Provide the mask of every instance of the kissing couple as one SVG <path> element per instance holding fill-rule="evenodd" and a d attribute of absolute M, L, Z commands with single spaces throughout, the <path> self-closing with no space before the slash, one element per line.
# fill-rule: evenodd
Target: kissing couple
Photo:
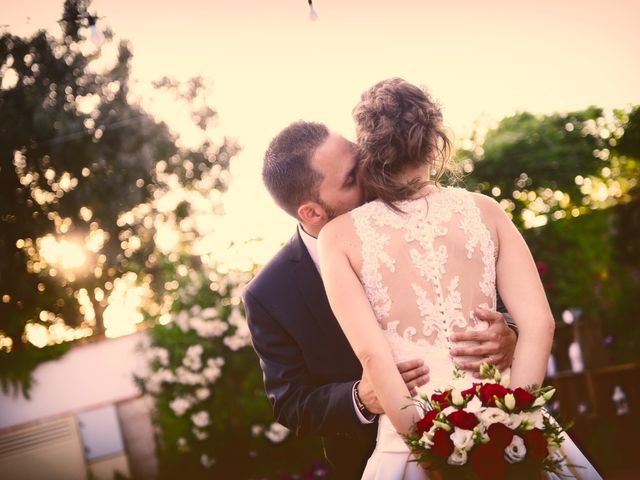
<path fill-rule="evenodd" d="M 405 408 L 418 389 L 423 393 L 469 386 L 484 361 L 510 374 L 510 388 L 542 384 L 553 339 L 554 320 L 533 259 L 523 238 L 499 204 L 488 196 L 441 185 L 440 178 L 449 167 L 451 144 L 444 127 L 440 107 L 427 92 L 397 77 L 380 82 L 364 92 L 353 111 L 357 140 L 355 144 L 319 123 L 299 122 L 287 126 L 271 141 L 264 158 L 263 181 L 276 203 L 299 222 L 294 236 L 247 286 L 243 297 L 254 348 L 260 359 L 266 391 L 277 421 L 299 434 L 320 434 L 333 479 L 425 480 L 431 475 L 416 463 L 403 437 L 411 433 L 420 417 L 417 409 Z M 578 478 L 601 478 L 570 440 L 563 443 L 569 464 L 582 465 Z"/>

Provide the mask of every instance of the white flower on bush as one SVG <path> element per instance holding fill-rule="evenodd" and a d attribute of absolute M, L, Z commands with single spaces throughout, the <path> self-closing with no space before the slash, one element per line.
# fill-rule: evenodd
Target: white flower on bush
<path fill-rule="evenodd" d="M 472 448 L 473 444 L 473 432 L 469 430 L 461 429 L 455 426 L 454 432 L 449 436 L 457 450 L 462 450 L 466 451 Z"/>
<path fill-rule="evenodd" d="M 263 426 L 259 425 L 253 425 L 251 428 L 251 432 L 254 437 L 256 437 L 260 435 L 263 432 L 264 428 Z"/>
<path fill-rule="evenodd" d="M 181 416 L 192 406 L 192 402 L 190 398 L 186 397 L 178 397 L 170 402 L 169 406 L 177 416 Z"/>
<path fill-rule="evenodd" d="M 502 410 L 498 408 L 494 407 L 488 407 L 483 411 L 478 412 L 477 415 L 482 423 L 487 427 L 494 423 L 505 423 L 508 419 L 508 414 Z"/>
<path fill-rule="evenodd" d="M 229 324 L 235 327 L 235 331 L 233 335 L 224 338 L 223 343 L 233 351 L 236 351 L 251 344 L 251 336 L 246 319 L 242 314 L 239 308 L 234 308 L 231 313 L 228 319 Z"/>
<path fill-rule="evenodd" d="M 186 385 L 200 385 L 206 383 L 206 378 L 203 371 L 202 374 L 192 372 L 192 371 L 182 366 L 176 369 L 176 380 L 180 383 Z"/>
<path fill-rule="evenodd" d="M 186 440 L 184 437 L 180 437 L 179 439 L 178 437 L 177 443 L 178 451 L 183 452 L 185 452 L 189 450 L 189 448 Z"/>
<path fill-rule="evenodd" d="M 452 454 L 448 458 L 447 463 L 451 465 L 463 465 L 467 462 L 468 456 L 467 451 L 455 448 Z"/>
<path fill-rule="evenodd" d="M 224 360 L 221 356 L 216 358 L 211 358 L 207 360 L 207 364 L 206 368 L 202 372 L 202 374 L 206 379 L 209 383 L 213 383 L 220 377 L 221 373 L 221 368 L 224 364 Z"/>
<path fill-rule="evenodd" d="M 171 383 L 175 381 L 175 376 L 171 370 L 165 369 L 159 369 L 148 376 L 145 382 L 145 386 L 148 392 L 155 394 L 160 393 L 161 389 L 163 383 Z"/>
<path fill-rule="evenodd" d="M 210 396 L 210 392 L 209 388 L 203 387 L 202 388 L 198 388 L 195 393 L 196 398 L 201 401 L 205 400 Z"/>
<path fill-rule="evenodd" d="M 289 433 L 289 429 L 282 425 L 278 423 L 272 423 L 268 430 L 265 431 L 265 435 L 271 442 L 275 443 L 279 443 L 283 441 L 287 437 Z"/>
<path fill-rule="evenodd" d="M 191 420 L 195 426 L 200 428 L 204 428 L 208 426 L 210 421 L 209 413 L 206 411 L 200 411 L 191 415 Z"/>
<path fill-rule="evenodd" d="M 229 328 L 226 323 L 218 319 L 212 320 L 203 320 L 202 318 L 196 317 L 191 320 L 190 323 L 191 328 L 201 337 L 206 338 L 214 338 L 219 337 L 225 333 Z"/>
<path fill-rule="evenodd" d="M 212 319 L 217 317 L 218 313 L 216 309 L 212 307 L 209 307 L 202 310 L 201 314 L 204 319 Z"/>
<path fill-rule="evenodd" d="M 188 312 L 184 311 L 180 311 L 174 318 L 174 321 L 183 332 L 187 332 L 189 329 L 189 316 Z"/>
<path fill-rule="evenodd" d="M 183 365 L 193 371 L 199 371 L 202 367 L 202 361 L 201 356 L 203 352 L 203 346 L 200 344 L 196 344 L 189 347 L 186 352 L 182 362 Z"/>
<path fill-rule="evenodd" d="M 147 361 L 152 362 L 156 360 L 160 363 L 159 364 L 166 367 L 169 363 L 169 352 L 165 348 L 159 347 L 153 347 L 146 350 L 146 355 Z"/>
<path fill-rule="evenodd" d="M 504 454 L 504 458 L 510 463 L 514 463 L 519 462 L 523 460 L 526 454 L 526 448 L 523 440 L 519 435 L 514 435 L 512 440 L 510 444 L 505 448 Z"/>
<path fill-rule="evenodd" d="M 201 430 L 196 428 L 193 428 L 192 431 L 196 439 L 201 441 L 207 439 L 208 437 L 209 436 L 207 432 Z"/>
<path fill-rule="evenodd" d="M 202 454 L 200 458 L 201 463 L 205 468 L 209 468 L 214 465 L 216 461 L 215 460 L 214 458 L 210 457 L 206 454 Z"/>

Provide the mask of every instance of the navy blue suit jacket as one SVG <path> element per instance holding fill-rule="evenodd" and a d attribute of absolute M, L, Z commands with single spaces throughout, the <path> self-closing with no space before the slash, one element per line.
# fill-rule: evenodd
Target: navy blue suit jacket
<path fill-rule="evenodd" d="M 331 310 L 320 275 L 298 233 L 296 234 L 247 286 L 244 293 L 244 303 L 254 348 L 259 357 L 264 376 L 265 390 L 274 410 L 276 420 L 298 434 L 318 434 L 322 436 L 327 459 L 334 469 L 332 478 L 359 478 L 375 443 L 376 424 L 363 425 L 357 417 L 352 400 L 352 386 L 361 377 L 362 368 Z"/>

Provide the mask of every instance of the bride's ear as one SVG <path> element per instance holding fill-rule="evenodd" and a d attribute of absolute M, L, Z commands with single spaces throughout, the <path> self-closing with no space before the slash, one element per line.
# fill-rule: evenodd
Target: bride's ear
<path fill-rule="evenodd" d="M 299 217 L 302 222 L 307 224 L 314 225 L 323 225 L 326 221 L 327 218 L 326 213 L 322 207 L 318 203 L 314 202 L 306 202 L 299 206 L 297 212 Z"/>

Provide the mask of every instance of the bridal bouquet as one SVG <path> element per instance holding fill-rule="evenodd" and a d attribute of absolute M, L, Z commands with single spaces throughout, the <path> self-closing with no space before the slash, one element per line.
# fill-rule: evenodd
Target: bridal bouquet
<path fill-rule="evenodd" d="M 508 389 L 506 381 L 495 367 L 484 364 L 481 368 L 481 375 L 485 382 L 477 383 L 463 391 L 453 389 L 434 393 L 430 398 L 424 394 L 415 403 L 423 411 L 423 417 L 416 423 L 415 434 L 407 437 L 406 441 L 418 462 L 430 471 L 439 472 L 443 478 L 494 480 L 509 478 L 541 478 L 542 471 L 555 472 L 563 458 L 557 453 L 562 441 L 562 428 L 544 411 L 543 406 L 555 393 L 553 387 Z"/>

